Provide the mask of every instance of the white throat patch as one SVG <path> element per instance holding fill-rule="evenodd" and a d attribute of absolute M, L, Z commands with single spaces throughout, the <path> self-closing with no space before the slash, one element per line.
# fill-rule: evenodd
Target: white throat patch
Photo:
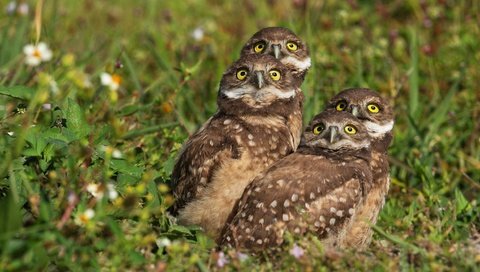
<path fill-rule="evenodd" d="M 221 90 L 221 93 L 225 94 L 228 98 L 235 99 L 240 98 L 248 94 L 255 98 L 260 98 L 268 96 L 269 94 L 282 99 L 287 99 L 295 96 L 296 91 L 294 89 L 285 92 L 278 89 L 272 86 L 265 87 L 259 90 L 251 86 L 246 88 L 237 88 L 225 90 Z"/>
<path fill-rule="evenodd" d="M 309 57 L 303 60 L 299 60 L 296 58 L 292 56 L 289 56 L 282 59 L 281 60 L 282 63 L 287 64 L 294 66 L 298 69 L 302 71 L 304 71 L 311 67 L 311 58 Z"/>
<path fill-rule="evenodd" d="M 235 99 L 239 98 L 245 95 L 246 94 L 250 94 L 255 92 L 255 90 L 251 87 L 247 88 L 237 88 L 224 90 L 223 88 L 221 91 L 221 93 L 225 94 L 228 98 Z"/>
<path fill-rule="evenodd" d="M 267 93 L 272 94 L 277 97 L 281 99 L 287 99 L 295 96 L 295 90 L 283 91 L 282 91 L 277 88 L 271 86 L 267 86 L 269 87 L 263 88 L 259 91 L 262 93 Z"/>
<path fill-rule="evenodd" d="M 373 122 L 368 121 L 364 121 L 363 123 L 367 129 L 370 136 L 376 138 L 381 137 L 385 134 L 389 132 L 393 129 L 394 121 L 392 121 L 384 125 L 380 125 Z"/>
<path fill-rule="evenodd" d="M 348 148 L 357 150 L 363 148 L 368 148 L 370 145 L 370 141 L 367 139 L 363 140 L 362 142 L 356 143 L 349 140 L 343 139 L 332 144 L 325 139 L 321 138 L 321 139 L 316 140 L 306 145 L 317 146 L 315 145 L 328 149 L 333 150 L 337 150 L 341 148 Z"/>

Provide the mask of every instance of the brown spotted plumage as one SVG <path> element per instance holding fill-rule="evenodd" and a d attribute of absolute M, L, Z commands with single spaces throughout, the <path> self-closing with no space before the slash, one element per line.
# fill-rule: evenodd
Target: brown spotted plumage
<path fill-rule="evenodd" d="M 253 35 L 246 43 L 242 49 L 241 54 L 242 56 L 250 54 L 265 54 L 273 56 L 289 67 L 293 69 L 295 75 L 303 78 L 311 65 L 311 60 L 309 56 L 309 51 L 307 46 L 297 35 L 287 28 L 279 27 L 268 27 L 260 30 Z"/>
<path fill-rule="evenodd" d="M 302 142 L 297 151 L 278 161 L 258 176 L 248 186 L 232 212 L 219 240 L 220 244 L 253 251 L 259 251 L 280 246 L 283 242 L 285 231 L 300 235 L 312 233 L 318 236 L 328 246 L 344 245 L 345 234 L 359 205 L 367 193 L 372 178 L 368 163 L 370 159 L 370 140 L 365 127 L 349 113 L 332 111 L 326 111 L 316 116 L 304 132 Z"/>
<path fill-rule="evenodd" d="M 390 181 L 387 149 L 392 139 L 392 130 L 394 122 L 394 117 L 392 109 L 386 100 L 382 98 L 375 92 L 369 89 L 356 88 L 344 90 L 331 99 L 327 105 L 327 109 L 334 109 L 338 111 L 348 111 L 354 115 L 365 125 L 372 140 L 372 158 L 370 165 L 373 176 L 372 188 L 366 196 L 361 206 L 357 212 L 355 222 L 348 231 L 348 238 L 345 245 L 357 248 L 363 248 L 369 244 L 372 234 L 370 225 L 376 223 L 379 213 L 385 202 L 385 198 L 388 192 Z"/>
<path fill-rule="evenodd" d="M 218 96 L 218 112 L 205 123 L 202 128 L 189 138 L 179 156 L 172 174 L 173 193 L 176 201 L 170 212 L 178 215 L 179 223 L 187 225 L 200 225 L 213 239 L 217 237 L 236 201 L 241 195 L 247 185 L 256 175 L 276 161 L 296 150 L 300 140 L 302 121 L 302 106 L 303 96 L 299 87 L 302 81 L 292 75 L 291 70 L 270 55 L 246 55 L 233 64 L 223 75 Z"/>

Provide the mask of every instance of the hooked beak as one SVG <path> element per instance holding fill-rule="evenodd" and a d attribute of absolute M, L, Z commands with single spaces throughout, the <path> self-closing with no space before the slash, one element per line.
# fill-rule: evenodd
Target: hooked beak
<path fill-rule="evenodd" d="M 332 143 L 336 142 L 338 139 L 339 133 L 338 135 L 338 130 L 339 130 L 337 126 L 333 126 L 329 128 L 329 133 L 327 134 L 331 137 L 329 137 L 329 142 Z"/>
<path fill-rule="evenodd" d="M 258 71 L 254 72 L 256 73 L 257 79 L 258 88 L 261 89 L 263 87 L 264 83 L 263 75 L 262 72 Z"/>
<path fill-rule="evenodd" d="M 352 113 L 351 111 L 352 115 L 353 115 L 358 118 L 359 117 L 359 113 L 358 106 L 352 106 Z"/>
<path fill-rule="evenodd" d="M 277 59 L 281 58 L 280 57 L 280 45 L 276 44 L 273 45 L 273 49 L 274 57 Z"/>

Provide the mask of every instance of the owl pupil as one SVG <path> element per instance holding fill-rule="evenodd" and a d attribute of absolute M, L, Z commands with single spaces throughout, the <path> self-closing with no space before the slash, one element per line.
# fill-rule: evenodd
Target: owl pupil
<path fill-rule="evenodd" d="M 277 73 L 275 72 L 272 73 L 273 76 L 277 76 Z"/>

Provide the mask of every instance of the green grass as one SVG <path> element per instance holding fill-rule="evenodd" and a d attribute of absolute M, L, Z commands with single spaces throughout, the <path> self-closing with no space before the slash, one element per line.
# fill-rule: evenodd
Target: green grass
<path fill-rule="evenodd" d="M 304 1 L 153 1 L 58 1 L 45 1 L 42 13 L 40 41 L 46 42 L 53 51 L 53 59 L 33 68 L 24 64 L 23 46 L 36 41 L 34 1 L 28 1 L 31 10 L 27 16 L 2 14 L 0 20 L 0 270 L 141 270 L 220 270 L 214 244 L 197 229 L 176 225 L 164 212 L 172 201 L 167 186 L 175 157 L 185 139 L 216 111 L 216 93 L 222 73 L 238 56 L 242 44 L 261 27 L 276 25 L 289 27 L 309 44 L 313 64 L 302 87 L 306 96 L 304 113 L 306 121 L 321 110 L 326 100 L 341 89 L 355 86 L 370 87 L 390 98 L 396 112 L 395 137 L 390 151 L 392 183 L 388 199 L 379 219 L 372 244 L 365 252 L 324 250 L 315 238 L 291 239 L 280 256 L 240 260 L 234 251 L 225 252 L 230 270 L 290 271 L 367 270 L 445 270 L 474 271 L 480 266 L 480 251 L 471 238 L 480 228 L 480 68 L 480 4 L 474 1 L 393 1 L 389 4 L 373 4 L 367 1 L 310 1 L 303 6 Z M 89 183 L 114 184 L 120 196 L 114 200 L 93 198 L 86 188 Z M 121 88 L 115 93 L 99 83 L 102 72 L 116 73 L 122 77 Z M 294 243 L 306 249 L 305 255 L 297 260 L 288 252 Z M 196 27 L 204 30 L 203 39 L 195 40 L 191 34 Z M 79 220 L 87 208 L 95 211 L 94 218 Z M 46 103 L 53 104 L 49 111 L 41 106 Z M 1 12 L 8 3 L 0 0 Z"/>

